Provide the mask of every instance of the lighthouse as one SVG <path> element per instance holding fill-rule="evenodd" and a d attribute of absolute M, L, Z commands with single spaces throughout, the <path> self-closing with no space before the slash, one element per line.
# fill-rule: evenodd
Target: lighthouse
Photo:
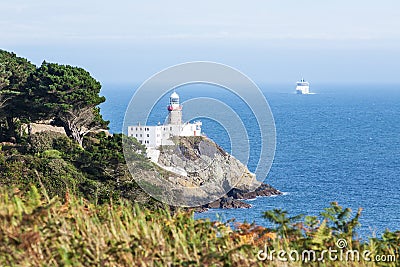
<path fill-rule="evenodd" d="M 181 125 L 182 123 L 182 106 L 180 105 L 179 96 L 176 92 L 173 92 L 170 97 L 170 99 L 169 104 L 167 108 L 169 112 L 168 119 L 168 124 L 175 125 Z"/>
<path fill-rule="evenodd" d="M 179 95 L 174 91 L 170 96 L 169 100 L 169 104 L 167 107 L 169 113 L 168 116 L 167 123 L 162 125 L 161 124 L 155 125 L 140 125 L 142 124 L 128 126 L 128 136 L 136 138 L 140 143 L 145 145 L 148 149 L 152 148 L 156 148 L 165 145 L 175 145 L 171 138 L 175 136 L 202 136 L 201 129 L 202 125 L 201 121 L 186 122 L 182 123 L 182 107 L 180 103 Z"/>

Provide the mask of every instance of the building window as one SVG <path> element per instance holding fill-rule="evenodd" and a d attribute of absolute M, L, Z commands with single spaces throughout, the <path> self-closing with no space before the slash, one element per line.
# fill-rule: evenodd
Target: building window
<path fill-rule="evenodd" d="M 137 126 L 136 128 L 136 132 L 138 130 Z"/>
<path fill-rule="evenodd" d="M 142 128 L 139 129 L 142 131 Z"/>
<path fill-rule="evenodd" d="M 139 140 L 140 144 L 142 144 L 142 140 Z"/>
<path fill-rule="evenodd" d="M 147 134 L 147 137 L 149 137 L 149 134 Z"/>
<path fill-rule="evenodd" d="M 140 134 L 140 137 L 142 137 L 142 134 Z"/>
<path fill-rule="evenodd" d="M 172 127 L 170 127 L 170 131 L 172 131 Z"/>
<path fill-rule="evenodd" d="M 136 134 L 136 137 L 138 137 L 138 134 Z"/>

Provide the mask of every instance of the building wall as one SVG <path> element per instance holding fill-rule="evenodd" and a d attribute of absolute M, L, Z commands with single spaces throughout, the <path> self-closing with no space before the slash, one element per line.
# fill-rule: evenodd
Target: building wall
<path fill-rule="evenodd" d="M 201 130 L 202 122 L 196 122 L 194 123 L 188 123 L 180 125 L 172 125 L 172 124 L 152 126 L 144 126 L 140 125 L 128 127 L 128 136 L 135 137 L 139 142 L 143 144 L 147 147 L 157 147 L 161 145 L 173 145 L 172 141 L 169 139 L 173 136 L 201 136 Z"/>
<path fill-rule="evenodd" d="M 200 136 L 201 134 L 201 129 L 202 123 L 198 121 L 198 122 L 184 124 L 181 129 L 180 136 Z"/>

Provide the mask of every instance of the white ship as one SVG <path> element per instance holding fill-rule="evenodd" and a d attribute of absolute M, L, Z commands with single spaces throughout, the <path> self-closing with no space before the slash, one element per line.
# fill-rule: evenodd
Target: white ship
<path fill-rule="evenodd" d="M 297 94 L 307 94 L 311 93 L 309 91 L 309 83 L 307 82 L 303 79 L 300 79 L 302 80 L 297 82 L 296 91 Z"/>

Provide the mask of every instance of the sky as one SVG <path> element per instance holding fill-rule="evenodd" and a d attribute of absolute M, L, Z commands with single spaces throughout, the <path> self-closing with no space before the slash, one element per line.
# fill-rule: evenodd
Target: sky
<path fill-rule="evenodd" d="M 316 0 L 210 1 L 179 1 L 87 0 L 83 1 L 73 0 L 2 0 L 0 22 L 0 49 L 12 51 L 38 65 L 44 60 L 83 67 L 102 83 L 141 83 L 157 72 L 172 65 L 190 61 L 213 61 L 229 65 L 241 71 L 258 83 L 293 83 L 303 77 L 311 82 L 330 83 L 399 83 L 400 55 L 400 1 L 396 0 Z"/>

